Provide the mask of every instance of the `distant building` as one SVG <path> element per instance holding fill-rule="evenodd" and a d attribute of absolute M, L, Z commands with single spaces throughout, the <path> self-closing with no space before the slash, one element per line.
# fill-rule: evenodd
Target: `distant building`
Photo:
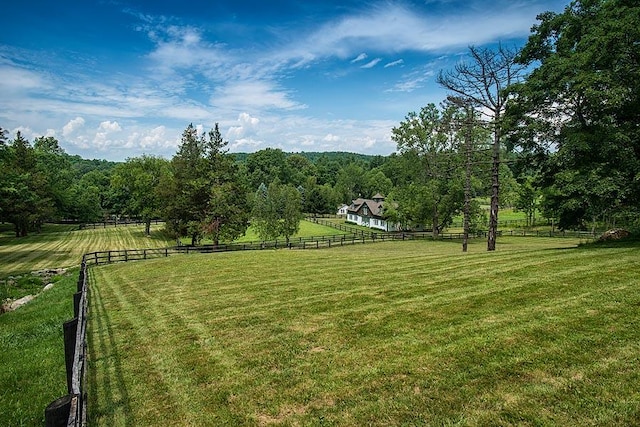
<path fill-rule="evenodd" d="M 348 211 L 349 206 L 345 204 L 343 204 L 338 208 L 337 215 L 337 216 L 346 218 Z"/>
<path fill-rule="evenodd" d="M 357 198 L 347 209 L 347 221 L 363 226 L 384 231 L 398 231 L 399 225 L 388 222 L 383 216 L 384 196 L 378 193 L 371 199 L 367 199 Z"/>

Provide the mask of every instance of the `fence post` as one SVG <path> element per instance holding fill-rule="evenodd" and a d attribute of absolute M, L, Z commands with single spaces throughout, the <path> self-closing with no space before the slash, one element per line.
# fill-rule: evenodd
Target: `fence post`
<path fill-rule="evenodd" d="M 45 410 L 45 427 L 66 427 L 71 409 L 71 403 L 75 396 L 71 394 L 69 394 L 55 400 L 48 405 Z"/>
<path fill-rule="evenodd" d="M 80 291 L 75 293 L 74 293 L 73 297 L 74 309 L 74 317 L 77 319 L 79 315 L 80 302 L 81 300 L 82 292 Z"/>
<path fill-rule="evenodd" d="M 68 393 L 72 393 L 72 385 L 73 363 L 76 344 L 76 336 L 78 321 L 77 317 L 63 324 L 64 340 L 65 359 Z"/>

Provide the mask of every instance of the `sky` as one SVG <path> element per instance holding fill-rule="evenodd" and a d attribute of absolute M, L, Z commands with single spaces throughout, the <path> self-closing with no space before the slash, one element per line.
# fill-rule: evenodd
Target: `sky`
<path fill-rule="evenodd" d="M 256 1 L 201 0 L 180 2 L 167 0 L 138 1 L 23 0 L 5 3 L 0 41 L 0 125 L 13 138 L 18 130 L 31 142 L 38 136 L 54 136 L 67 153 L 84 157 L 120 161 L 145 154 L 170 158 L 176 153 L 182 133 L 190 123 L 206 132 L 218 124 L 230 152 L 252 152 L 275 147 L 287 152 L 342 151 L 386 156 L 397 150 L 390 133 L 410 112 L 445 99 L 447 93 L 435 83 L 438 72 L 452 69 L 458 61 L 465 61 L 469 46 L 490 47 L 500 44 L 518 48 L 525 43 L 538 14 L 547 11 L 562 12 L 569 0 L 490 0 L 310 1 L 290 0 Z"/>

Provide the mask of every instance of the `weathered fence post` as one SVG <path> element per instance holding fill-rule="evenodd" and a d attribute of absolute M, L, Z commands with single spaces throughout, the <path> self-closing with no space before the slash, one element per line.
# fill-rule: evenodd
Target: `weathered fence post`
<path fill-rule="evenodd" d="M 71 409 L 71 404 L 75 395 L 68 394 L 55 400 L 49 404 L 45 410 L 45 427 L 66 427 Z"/>
<path fill-rule="evenodd" d="M 72 393 L 72 382 L 73 364 L 76 345 L 76 336 L 78 321 L 77 317 L 63 324 L 65 359 L 68 393 Z"/>
<path fill-rule="evenodd" d="M 74 312 L 74 316 L 77 320 L 79 313 L 80 305 L 82 294 L 81 290 L 73 295 Z"/>

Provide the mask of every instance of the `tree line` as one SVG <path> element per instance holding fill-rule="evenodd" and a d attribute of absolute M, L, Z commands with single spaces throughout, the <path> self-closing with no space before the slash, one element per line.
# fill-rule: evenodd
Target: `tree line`
<path fill-rule="evenodd" d="M 251 223 L 262 238 L 289 237 L 296 232 L 301 213 L 335 213 L 338 206 L 359 197 L 370 198 L 377 192 L 387 196 L 384 215 L 405 228 L 429 228 L 436 236 L 452 223 L 454 216 L 464 214 L 465 233 L 487 226 L 489 251 L 494 249 L 500 207 L 512 206 L 526 213 L 529 222 L 538 211 L 561 229 L 593 227 L 596 222 L 638 224 L 640 205 L 640 29 L 640 6 L 629 0 L 575 0 L 561 13 L 543 12 L 522 49 L 500 46 L 493 48 L 469 47 L 469 54 L 452 69 L 440 71 L 436 81 L 448 91 L 446 99 L 408 114 L 391 132 L 398 151 L 388 156 L 369 156 L 345 153 L 287 153 L 271 147 L 251 154 L 230 154 L 217 126 L 202 135 L 190 124 L 184 131 L 176 154 L 170 160 L 147 155 L 116 163 L 83 160 L 66 154 L 53 137 L 39 137 L 32 144 L 19 133 L 10 141 L 3 130 L 0 142 L 0 220 L 14 224 L 17 237 L 39 228 L 44 221 L 61 218 L 89 222 L 111 215 L 127 215 L 143 219 L 162 218 L 174 236 L 189 236 L 194 245 L 206 236 L 216 243 L 239 237 Z M 478 197 L 489 199 L 488 213 L 480 207 Z"/>

